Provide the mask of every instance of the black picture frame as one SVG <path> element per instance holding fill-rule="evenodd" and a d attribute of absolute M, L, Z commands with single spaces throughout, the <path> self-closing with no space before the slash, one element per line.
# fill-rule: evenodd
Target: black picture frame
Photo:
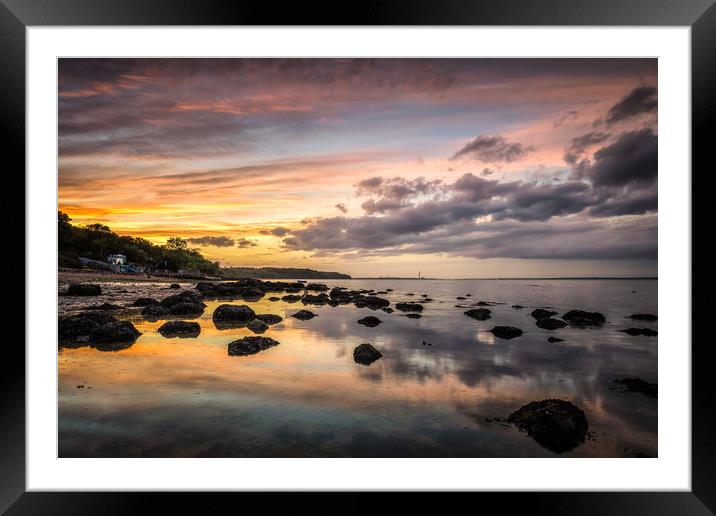
<path fill-rule="evenodd" d="M 267 2 L 193 0 L 0 0 L 0 138 L 5 148 L 5 161 L 25 170 L 25 28 L 32 26 L 155 25 L 433 25 L 691 26 L 692 117 L 692 277 L 700 278 L 692 287 L 693 300 L 713 290 L 715 257 L 709 238 L 698 240 L 695 235 L 709 235 L 711 214 L 702 198 L 706 193 L 707 161 L 716 124 L 716 7 L 713 0 L 495 0 L 483 1 L 459 0 L 396 0 L 384 2 L 364 0 L 349 10 L 347 5 L 296 2 L 277 5 Z M 476 493 L 456 495 L 464 500 L 450 503 L 464 503 L 483 511 L 496 507 L 501 511 L 528 508 L 530 512 L 557 514 L 709 514 L 716 512 L 716 413 L 713 397 L 716 385 L 709 356 L 710 339 L 698 339 L 695 326 L 692 331 L 692 492 L 549 493 Z M 9 514 L 134 514 L 168 509 L 170 502 L 180 513 L 203 513 L 230 497 L 243 496 L 242 505 L 257 498 L 255 494 L 206 493 L 200 494 L 37 492 L 25 492 L 25 349 L 6 341 L 0 412 L 0 511 Z M 335 501 L 323 495 L 294 493 L 261 500 L 268 512 L 293 512 L 303 507 L 319 512 L 335 507 Z M 341 513 L 367 512 L 383 502 L 381 493 L 353 493 L 341 502 Z M 445 507 L 443 503 L 415 493 L 409 502 L 422 510 Z M 692 302 L 692 321 L 708 320 L 709 305 Z M 688 345 L 688 337 L 682 342 L 663 345 Z M 693 172 L 700 168 L 700 177 Z"/>

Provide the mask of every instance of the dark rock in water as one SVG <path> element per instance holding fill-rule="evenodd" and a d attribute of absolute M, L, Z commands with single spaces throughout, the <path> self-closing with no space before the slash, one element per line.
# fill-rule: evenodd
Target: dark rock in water
<path fill-rule="evenodd" d="M 455 298 L 458 300 L 465 300 L 466 298 L 467 297 L 459 296 Z"/>
<path fill-rule="evenodd" d="M 633 336 L 657 336 L 657 331 L 652 329 L 646 328 L 627 328 L 629 329 L 616 330 L 627 334 Z"/>
<path fill-rule="evenodd" d="M 382 323 L 382 321 L 376 317 L 372 316 L 367 316 L 357 321 L 359 325 L 360 324 L 364 325 L 368 327 L 375 327 Z"/>
<path fill-rule="evenodd" d="M 364 365 L 369 365 L 377 360 L 382 357 L 382 353 L 370 344 L 368 343 L 363 343 L 356 347 L 353 352 L 354 361 L 359 364 Z"/>
<path fill-rule="evenodd" d="M 301 296 L 293 294 L 284 295 L 281 299 L 286 302 L 292 303 L 297 302 L 301 300 Z"/>
<path fill-rule="evenodd" d="M 141 307 L 155 305 L 159 304 L 159 301 L 156 300 L 151 298 L 141 297 L 134 301 L 133 306 Z"/>
<path fill-rule="evenodd" d="M 421 304 L 410 302 L 404 303 L 398 303 L 394 306 L 399 310 L 405 312 L 422 312 L 424 308 Z"/>
<path fill-rule="evenodd" d="M 310 284 L 305 285 L 305 290 L 316 291 L 318 291 L 323 292 L 328 290 L 328 286 L 324 284 L 312 283 L 308 283 Z"/>
<path fill-rule="evenodd" d="M 97 310 L 102 311 L 117 310 L 123 308 L 122 306 L 117 305 L 109 303 L 102 303 L 104 304 L 89 306 L 83 309 L 89 311 Z"/>
<path fill-rule="evenodd" d="M 141 312 L 143 316 L 147 319 L 151 320 L 155 320 L 167 317 L 170 313 L 168 308 L 161 305 L 158 304 L 154 305 L 149 305 L 144 307 Z"/>
<path fill-rule="evenodd" d="M 550 317 L 544 318 L 537 319 L 536 324 L 540 328 L 548 330 L 553 330 L 565 327 L 568 324 L 563 321 Z"/>
<path fill-rule="evenodd" d="M 256 314 L 256 318 L 264 322 L 268 325 L 272 325 L 277 324 L 283 321 L 283 317 L 273 314 Z"/>
<path fill-rule="evenodd" d="M 411 292 L 409 293 L 407 293 L 406 296 L 414 296 L 415 294 Z"/>
<path fill-rule="evenodd" d="M 205 306 L 203 303 L 203 297 L 201 293 L 194 291 L 184 291 L 174 295 L 169 296 L 165 298 L 160 301 L 160 305 L 170 308 L 180 303 L 187 303 L 201 304 Z"/>
<path fill-rule="evenodd" d="M 68 296 L 98 296 L 102 294 L 102 290 L 100 285 L 94 284 L 79 284 L 75 283 L 69 285 L 67 293 Z"/>
<path fill-rule="evenodd" d="M 605 318 L 603 314 L 596 312 L 590 312 L 579 310 L 571 310 L 563 315 L 562 318 L 572 324 L 578 326 L 597 326 L 605 323 Z"/>
<path fill-rule="evenodd" d="M 639 378 L 624 378 L 615 380 L 614 383 L 617 387 L 626 392 L 633 392 L 642 394 L 647 397 L 656 398 L 658 394 L 658 388 L 657 384 L 647 382 Z"/>
<path fill-rule="evenodd" d="M 423 301 L 421 302 L 425 303 L 429 303 L 435 301 L 431 298 L 428 297 L 421 300 Z"/>
<path fill-rule="evenodd" d="M 489 331 L 499 338 L 507 340 L 517 337 L 521 336 L 524 332 L 520 329 L 515 327 L 507 326 L 495 326 Z"/>
<path fill-rule="evenodd" d="M 391 292 L 394 290 L 390 288 L 389 288 L 385 290 L 387 291 L 385 292 Z"/>
<path fill-rule="evenodd" d="M 58 337 L 60 341 L 79 338 L 88 336 L 91 331 L 105 324 L 116 321 L 112 315 L 100 312 L 91 312 L 89 313 L 60 317 L 58 321 Z"/>
<path fill-rule="evenodd" d="M 222 304 L 216 308 L 212 316 L 213 321 L 216 323 L 230 323 L 234 325 L 246 325 L 250 322 L 256 319 L 256 314 L 251 308 L 245 305 L 236 305 Z"/>
<path fill-rule="evenodd" d="M 583 411 L 573 404 L 567 401 L 556 399 L 548 399 L 542 401 L 529 403 L 513 413 L 507 418 L 507 422 L 513 424 L 522 431 L 524 431 L 540 445 L 557 453 L 563 453 L 571 450 L 584 443 L 588 429 L 588 421 Z"/>
<path fill-rule="evenodd" d="M 468 297 L 472 297 L 472 294 L 467 294 L 464 296 Z"/>
<path fill-rule="evenodd" d="M 484 301 L 480 301 L 476 303 L 475 302 L 475 306 L 493 306 L 497 303 Z"/>
<path fill-rule="evenodd" d="M 265 332 L 269 327 L 265 322 L 257 318 L 252 321 L 248 323 L 247 328 L 254 333 L 261 334 Z"/>
<path fill-rule="evenodd" d="M 181 287 L 181 285 L 177 283 L 173 283 L 168 287 L 171 289 L 180 289 Z"/>
<path fill-rule="evenodd" d="M 628 316 L 632 319 L 637 320 L 652 321 L 656 321 L 657 320 L 657 316 L 652 314 L 633 314 L 630 316 Z"/>
<path fill-rule="evenodd" d="M 557 314 L 557 312 L 541 308 L 536 308 L 538 309 L 533 310 L 530 315 L 537 320 L 548 318 L 553 316 Z"/>
<path fill-rule="evenodd" d="M 292 315 L 292 317 L 296 318 L 300 320 L 309 320 L 318 315 L 306 310 L 301 310 Z"/>
<path fill-rule="evenodd" d="M 301 301 L 304 305 L 306 304 L 319 305 L 323 305 L 327 304 L 330 300 L 329 296 L 325 293 L 321 293 L 317 295 L 307 294 L 302 297 Z"/>
<path fill-rule="evenodd" d="M 255 354 L 263 350 L 279 345 L 279 342 L 268 337 L 258 336 L 248 336 L 232 342 L 228 343 L 228 355 L 233 356 L 245 356 Z"/>
<path fill-rule="evenodd" d="M 513 307 L 511 308 L 516 309 L 521 309 L 525 308 L 525 307 L 521 305 L 516 304 L 511 306 Z"/>
<path fill-rule="evenodd" d="M 491 318 L 491 310 L 484 308 L 479 308 L 475 309 L 471 309 L 463 313 L 467 316 L 477 320 L 483 321 Z"/>
<path fill-rule="evenodd" d="M 368 296 L 361 296 L 355 299 L 354 303 L 356 307 L 360 308 L 365 307 L 375 310 L 381 309 L 390 306 L 390 301 L 386 299 L 378 297 L 374 295 L 370 295 Z"/>
<path fill-rule="evenodd" d="M 141 334 L 130 321 L 113 321 L 107 323 L 92 330 L 89 334 L 89 341 L 94 344 L 106 344 L 133 343 Z"/>
<path fill-rule="evenodd" d="M 406 317 L 413 319 L 419 319 L 423 316 L 419 313 L 405 313 L 407 314 L 402 314 Z"/>
<path fill-rule="evenodd" d="M 168 321 L 158 328 L 158 332 L 163 336 L 168 338 L 172 337 L 191 338 L 197 337 L 200 333 L 201 329 L 199 324 L 195 322 L 183 321 Z"/>
<path fill-rule="evenodd" d="M 281 300 L 281 298 L 274 296 L 268 298 L 269 301 L 276 302 Z"/>
<path fill-rule="evenodd" d="M 169 309 L 171 315 L 186 316 L 190 316 L 197 317 L 204 312 L 204 304 L 195 303 L 191 302 L 183 302 L 172 305 Z"/>
<path fill-rule="evenodd" d="M 565 340 L 557 337 L 551 336 L 547 338 L 547 341 L 551 343 L 561 342 Z"/>
<path fill-rule="evenodd" d="M 393 309 L 389 307 L 386 307 L 381 310 L 385 312 L 386 313 L 393 313 L 394 311 Z"/>

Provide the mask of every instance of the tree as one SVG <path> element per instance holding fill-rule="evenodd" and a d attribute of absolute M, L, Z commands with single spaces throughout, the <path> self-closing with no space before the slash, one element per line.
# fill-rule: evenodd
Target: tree
<path fill-rule="evenodd" d="M 167 241 L 165 247 L 170 250 L 184 251 L 188 250 L 188 242 L 179 237 L 170 237 Z"/>
<path fill-rule="evenodd" d="M 111 231 L 110 227 L 109 226 L 98 223 L 94 223 L 85 226 L 87 230 L 94 231 L 110 233 Z"/>

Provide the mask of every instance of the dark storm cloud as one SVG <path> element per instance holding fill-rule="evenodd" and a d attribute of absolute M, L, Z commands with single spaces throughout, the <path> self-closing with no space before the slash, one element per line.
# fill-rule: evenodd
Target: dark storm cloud
<path fill-rule="evenodd" d="M 192 244 L 204 246 L 227 247 L 232 247 L 235 242 L 233 238 L 222 236 L 205 236 L 201 237 L 186 238 L 187 242 Z"/>
<path fill-rule="evenodd" d="M 643 85 L 638 87 L 633 90 L 610 109 L 606 119 L 607 124 L 610 125 L 639 115 L 656 112 L 658 106 L 657 95 L 657 89 L 652 86 Z"/>
<path fill-rule="evenodd" d="M 587 148 L 593 145 L 601 143 L 610 137 L 610 133 L 594 131 L 589 133 L 573 138 L 570 143 L 569 147 L 565 153 L 564 158 L 565 162 L 572 165 L 576 164 Z"/>
<path fill-rule="evenodd" d="M 480 135 L 455 153 L 450 159 L 454 160 L 462 158 L 469 158 L 484 162 L 512 162 L 521 158 L 534 150 L 534 147 L 530 146 L 525 147 L 520 143 L 509 143 L 505 137 L 498 135 Z"/>

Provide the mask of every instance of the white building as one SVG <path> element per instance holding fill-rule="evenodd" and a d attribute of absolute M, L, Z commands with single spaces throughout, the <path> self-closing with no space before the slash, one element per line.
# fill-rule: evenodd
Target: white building
<path fill-rule="evenodd" d="M 107 257 L 107 262 L 114 265 L 125 265 L 126 263 L 126 257 L 125 255 L 117 254 L 112 254 L 108 256 Z"/>

